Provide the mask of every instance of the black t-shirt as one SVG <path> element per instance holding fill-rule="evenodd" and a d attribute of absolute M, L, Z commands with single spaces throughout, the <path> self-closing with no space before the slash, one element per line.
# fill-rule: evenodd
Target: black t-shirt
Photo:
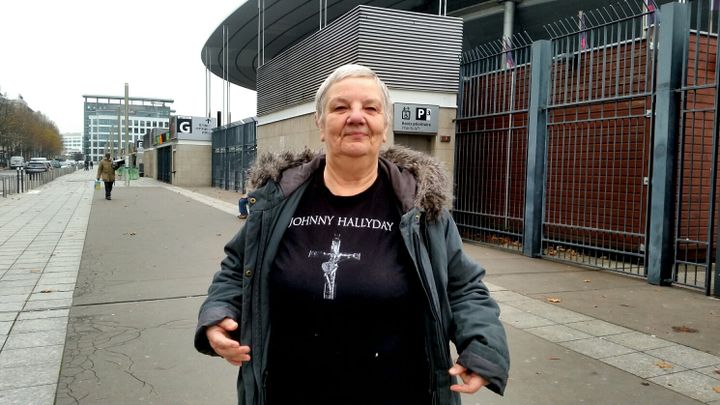
<path fill-rule="evenodd" d="M 422 317 L 425 305 L 421 299 L 418 277 L 404 248 L 399 230 L 400 211 L 388 179 L 381 173 L 369 189 L 355 196 L 343 197 L 333 195 L 323 184 L 322 170 L 318 170 L 305 192 L 283 237 L 270 276 L 270 310 L 271 332 L 267 384 L 268 401 L 271 405 L 298 404 L 418 404 L 427 403 L 428 379 Z"/>

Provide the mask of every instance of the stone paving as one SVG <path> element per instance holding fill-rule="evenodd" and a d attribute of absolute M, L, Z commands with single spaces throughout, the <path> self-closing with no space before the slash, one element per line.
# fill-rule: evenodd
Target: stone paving
<path fill-rule="evenodd" d="M 0 200 L 0 404 L 54 404 L 70 308 L 83 249 L 93 193 L 93 172 L 78 171 L 60 178 L 32 192 Z M 510 291 L 500 286 L 489 284 L 493 295 L 501 305 L 503 323 L 602 362 L 706 404 L 720 405 L 720 373 L 720 358 L 695 349 L 625 328 Z M 237 214 L 237 206 L 177 187 L 168 186 L 148 178 L 132 182 L 134 186 L 162 186 L 232 214 Z M 124 187 L 124 182 L 118 181 L 117 186 Z"/>
<path fill-rule="evenodd" d="M 692 348 L 619 326 L 522 295 L 488 283 L 491 293 L 501 306 L 501 320 L 506 324 L 526 331 L 544 339 L 585 355 L 702 402 L 715 405 L 720 405 L 720 357 L 715 356 Z"/>
<path fill-rule="evenodd" d="M 93 191 L 91 175 L 87 172 L 76 172 L 59 178 L 44 186 L 21 195 L 14 195 L 0 200 L 0 404 L 50 404 L 54 402 L 72 297 L 82 254 Z"/>

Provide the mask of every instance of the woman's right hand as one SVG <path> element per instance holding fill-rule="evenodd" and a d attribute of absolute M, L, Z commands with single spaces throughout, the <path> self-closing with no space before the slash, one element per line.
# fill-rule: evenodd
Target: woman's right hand
<path fill-rule="evenodd" d="M 230 332 L 237 330 L 238 326 L 237 322 L 229 318 L 225 318 L 219 324 L 208 327 L 206 331 L 206 335 L 210 345 L 216 353 L 233 365 L 240 366 L 245 362 L 250 360 L 250 347 L 240 345 L 240 343 L 230 337 Z"/>

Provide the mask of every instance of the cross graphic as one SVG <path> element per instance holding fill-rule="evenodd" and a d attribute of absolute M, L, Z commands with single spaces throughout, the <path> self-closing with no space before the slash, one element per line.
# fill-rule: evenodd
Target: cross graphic
<path fill-rule="evenodd" d="M 362 254 L 358 253 L 340 253 L 340 245 L 341 243 L 339 234 L 335 234 L 331 244 L 330 252 L 324 252 L 311 250 L 308 255 L 309 258 L 314 258 L 319 257 L 328 258 L 328 261 L 322 263 L 321 265 L 324 275 L 325 281 L 323 293 L 323 298 L 331 300 L 335 299 L 335 281 L 338 268 L 338 263 L 342 261 L 351 259 L 360 260 Z"/>

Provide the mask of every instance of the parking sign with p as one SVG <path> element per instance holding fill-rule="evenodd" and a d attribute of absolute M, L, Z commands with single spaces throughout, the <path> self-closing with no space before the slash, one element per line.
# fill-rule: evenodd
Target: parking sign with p
<path fill-rule="evenodd" d="M 416 120 L 423 121 L 430 121 L 431 119 L 431 112 L 430 108 L 416 108 Z"/>

